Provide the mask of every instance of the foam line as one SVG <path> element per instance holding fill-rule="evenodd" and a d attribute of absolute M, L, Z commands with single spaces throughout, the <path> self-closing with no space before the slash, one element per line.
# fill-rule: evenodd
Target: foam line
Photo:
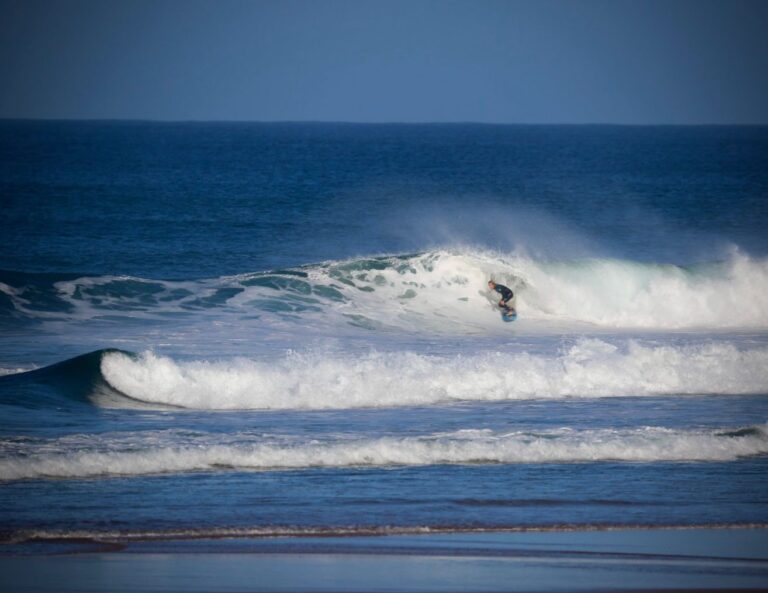
<path fill-rule="evenodd" d="M 223 444 L 201 437 L 190 443 L 172 444 L 147 438 L 154 446 L 137 449 L 135 444 L 95 440 L 90 446 L 96 450 L 62 453 L 47 452 L 57 447 L 55 441 L 31 445 L 24 451 L 15 450 L 11 456 L 0 458 L 0 480 L 13 480 L 40 478 L 82 478 L 122 475 L 139 475 L 198 471 L 269 470 L 328 468 L 500 463 L 504 464 L 598 462 L 607 461 L 636 462 L 675 462 L 680 461 L 725 462 L 751 456 L 768 454 L 768 434 L 763 426 L 733 431 L 698 431 L 645 427 L 637 429 L 611 430 L 582 430 L 561 429 L 537 433 L 519 432 L 499 433 L 483 430 L 427 435 L 417 437 L 339 438 L 323 441 L 260 444 L 252 438 L 245 438 L 242 443 Z"/>
<path fill-rule="evenodd" d="M 65 542 L 75 540 L 98 542 L 104 540 L 109 543 L 117 542 L 122 543 L 154 541 L 288 537 L 363 537 L 393 535 L 416 535 L 462 533 L 468 534 L 497 533 L 518 533 L 597 532 L 622 530 L 651 531 L 681 531 L 707 529 L 731 530 L 768 529 L 768 524 L 763 522 L 658 523 L 615 522 L 595 523 L 565 523 L 468 525 L 464 524 L 418 525 L 384 525 L 315 526 L 309 527 L 274 525 L 262 526 L 231 527 L 185 528 L 158 530 L 137 530 L 36 529 L 0 532 L 0 542 L 12 544 L 40 541 Z"/>

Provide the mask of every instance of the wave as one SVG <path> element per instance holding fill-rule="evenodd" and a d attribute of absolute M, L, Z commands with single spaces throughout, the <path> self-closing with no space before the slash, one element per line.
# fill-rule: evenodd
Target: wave
<path fill-rule="evenodd" d="M 0 316 L 39 320 L 54 319 L 78 320 L 105 317 L 151 318 L 184 315 L 234 315 L 241 318 L 320 320 L 336 326 L 341 323 L 372 330 L 389 329 L 451 333 L 482 333 L 499 327 L 493 296 L 485 286 L 490 277 L 514 289 L 521 321 L 588 324 L 598 327 L 669 330 L 687 328 L 768 328 L 768 261 L 733 252 L 728 260 L 688 267 L 599 258 L 570 261 L 541 261 L 519 254 L 501 254 L 469 249 L 385 256 L 328 262 L 288 269 L 201 280 L 166 281 L 120 276 L 80 277 L 24 274 L 0 271 Z"/>
<path fill-rule="evenodd" d="M 180 362 L 148 352 L 133 357 L 117 351 L 105 354 L 101 367 L 104 379 L 117 390 L 143 402 L 197 409 L 330 409 L 435 404 L 459 401 L 493 401 L 540 398 L 595 397 L 684 394 L 747 394 L 768 392 L 768 348 L 741 351 L 731 344 L 708 344 L 693 346 L 644 346 L 632 341 L 623 349 L 603 341 L 583 339 L 554 356 L 496 352 L 457 356 L 435 357 L 409 352 L 375 353 L 358 356 L 346 356 L 317 353 L 290 353 L 279 361 L 261 362 L 242 359 L 224 362 Z"/>
<path fill-rule="evenodd" d="M 312 468 L 386 467 L 399 466 L 609 462 L 726 462 L 748 457 L 768 454 L 768 432 L 764 426 L 738 430 L 677 430 L 655 427 L 627 429 L 577 430 L 565 428 L 546 431 L 497 433 L 489 430 L 462 430 L 452 433 L 417 436 L 368 438 L 344 436 L 306 442 L 271 442 L 266 435 L 232 435 L 233 442 L 223 442 L 215 436 L 178 437 L 172 434 L 136 434 L 129 437 L 90 437 L 81 441 L 75 437 L 14 444 L 0 457 L 0 480 L 8 481 L 41 478 L 83 478 L 193 472 L 197 471 L 290 470 Z"/>
<path fill-rule="evenodd" d="M 107 381 L 102 372 L 102 366 L 104 359 L 114 355 L 133 357 L 134 353 L 113 349 L 102 349 L 82 355 L 38 369 L 0 374 L 0 402 L 32 408 L 56 406 L 64 401 L 88 404 L 95 404 L 101 407 L 132 408 L 160 408 L 168 406 L 150 405 L 121 392 Z M 25 387 L 43 387 L 30 393 Z"/>
<path fill-rule="evenodd" d="M 644 344 L 632 340 L 618 345 L 597 339 L 580 339 L 552 354 L 495 351 L 466 355 L 435 356 L 406 351 L 345 354 L 322 352 L 289 352 L 277 360 L 178 361 L 149 351 L 138 354 L 117 350 L 101 350 L 34 371 L 0 377 L 0 385 L 27 383 L 41 384 L 68 400 L 89 402 L 100 407 L 226 410 L 243 409 L 266 410 L 311 410 L 433 405 L 459 402 L 543 399 L 723 394 L 768 394 L 768 347 L 743 350 L 728 342 L 710 342 L 680 346 Z M 33 401 L 18 398 L 7 403 L 45 406 L 48 400 Z"/>

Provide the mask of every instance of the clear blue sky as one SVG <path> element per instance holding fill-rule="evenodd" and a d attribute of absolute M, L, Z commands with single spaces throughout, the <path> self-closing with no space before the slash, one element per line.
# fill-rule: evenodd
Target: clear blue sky
<path fill-rule="evenodd" d="M 102 118 L 180 120 L 293 120 L 381 122 L 624 123 L 768 123 L 768 1 L 760 0 L 541 0 L 531 1 L 461 0 L 315 0 L 253 1 L 145 0 L 0 0 L 0 118 Z"/>

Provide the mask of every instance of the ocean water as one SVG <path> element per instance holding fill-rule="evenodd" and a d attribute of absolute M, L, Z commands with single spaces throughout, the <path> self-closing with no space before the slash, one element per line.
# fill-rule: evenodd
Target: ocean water
<path fill-rule="evenodd" d="M 684 127 L 393 125 L 0 121 L 0 542 L 14 554 L 41 539 L 122 541 L 286 534 L 324 536 L 493 530 L 767 526 L 768 511 L 768 127 Z M 515 290 L 518 320 L 504 324 L 485 284 L 491 278 Z"/>

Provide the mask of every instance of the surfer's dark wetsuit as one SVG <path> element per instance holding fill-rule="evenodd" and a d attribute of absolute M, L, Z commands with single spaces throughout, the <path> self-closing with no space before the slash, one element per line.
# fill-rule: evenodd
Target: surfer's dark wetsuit
<path fill-rule="evenodd" d="M 513 291 L 504 285 L 496 284 L 493 280 L 489 280 L 488 287 L 501 295 L 501 299 L 497 305 L 502 309 L 502 317 L 504 321 L 510 321 L 516 319 L 516 312 L 514 306 L 510 303 L 514 297 Z"/>
<path fill-rule="evenodd" d="M 512 290 L 507 287 L 503 285 L 498 284 L 494 284 L 493 290 L 494 290 L 502 296 L 499 306 L 505 308 L 510 308 L 509 302 L 514 298 L 514 294 Z"/>

